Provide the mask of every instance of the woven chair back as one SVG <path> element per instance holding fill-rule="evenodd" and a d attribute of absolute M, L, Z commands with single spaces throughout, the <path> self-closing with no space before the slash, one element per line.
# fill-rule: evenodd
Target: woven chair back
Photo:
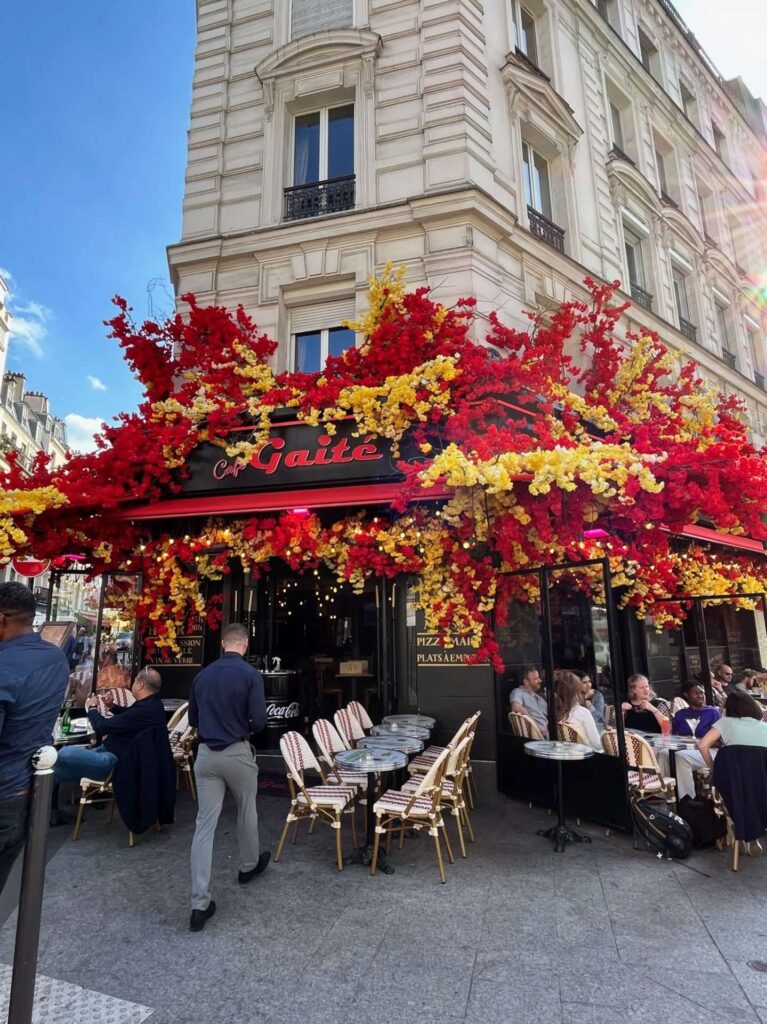
<path fill-rule="evenodd" d="M 418 796 L 429 793 L 433 789 L 440 784 L 445 774 L 448 760 L 453 748 L 449 743 L 440 753 L 421 781 L 416 790 L 414 791 L 413 796 Z"/>
<path fill-rule="evenodd" d="M 333 763 L 333 755 L 337 752 L 348 749 L 348 747 L 331 722 L 325 719 L 318 719 L 312 726 L 312 733 L 319 750 L 328 763 Z"/>
<path fill-rule="evenodd" d="M 168 732 L 171 733 L 182 727 L 182 720 L 188 721 L 188 702 L 183 702 L 173 713 L 169 719 L 167 724 Z"/>
<path fill-rule="evenodd" d="M 284 734 L 280 740 L 280 749 L 290 775 L 299 787 L 303 788 L 304 784 L 303 776 L 304 770 L 311 769 L 320 772 L 319 764 L 304 737 L 293 730 Z"/>
<path fill-rule="evenodd" d="M 364 738 L 365 733 L 357 718 L 346 708 L 337 710 L 334 716 L 335 725 L 339 733 L 347 742 L 347 747 L 353 747 L 358 739 Z"/>
<path fill-rule="evenodd" d="M 350 701 L 346 709 L 356 718 L 360 726 L 364 730 L 369 729 L 373 727 L 373 723 L 369 716 L 365 707 L 358 701 Z"/>
<path fill-rule="evenodd" d="M 564 742 L 577 743 L 589 746 L 587 739 L 579 727 L 571 723 L 563 722 L 558 722 L 558 738 Z"/>

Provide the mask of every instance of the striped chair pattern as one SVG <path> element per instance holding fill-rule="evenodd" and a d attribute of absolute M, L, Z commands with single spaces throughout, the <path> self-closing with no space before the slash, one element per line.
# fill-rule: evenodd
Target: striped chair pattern
<path fill-rule="evenodd" d="M 356 846 L 356 826 L 353 805 L 358 789 L 353 786 L 333 785 L 307 786 L 304 779 L 304 773 L 310 769 L 322 775 L 319 764 L 305 739 L 296 731 L 284 733 L 280 740 L 280 750 L 286 763 L 291 802 L 274 860 L 278 862 L 282 854 L 287 834 L 291 824 L 295 826 L 293 844 L 297 841 L 300 825 L 303 820 L 309 820 L 313 826 L 317 821 L 329 824 L 336 832 L 336 856 L 338 871 L 343 870 L 341 827 L 342 814 L 349 808 L 351 812 L 352 841 Z"/>
<path fill-rule="evenodd" d="M 347 748 L 351 748 L 355 747 L 358 740 L 364 738 L 365 734 L 364 729 L 355 715 L 348 708 L 340 709 L 335 713 L 334 718 L 335 725 L 340 735 L 346 742 Z"/>
<path fill-rule="evenodd" d="M 319 764 L 323 780 L 327 784 L 339 784 L 364 788 L 367 784 L 367 773 L 340 769 L 335 765 L 334 754 L 349 748 L 332 724 L 327 719 L 318 719 L 312 726 L 313 737 L 320 753 Z"/>
<path fill-rule="evenodd" d="M 467 857 L 463 834 L 463 826 L 467 829 L 471 843 L 476 841 L 465 797 L 466 770 L 474 737 L 474 733 L 469 733 L 450 753 L 442 783 L 441 800 L 443 807 L 448 807 L 455 818 L 462 858 Z M 402 788 L 403 792 L 414 793 L 424 780 L 425 775 L 414 775 Z"/>
<path fill-rule="evenodd" d="M 558 723 L 557 728 L 559 740 L 564 742 L 577 743 L 590 746 L 588 741 L 581 729 L 574 724 L 563 721 Z"/>
<path fill-rule="evenodd" d="M 632 733 L 625 733 L 629 788 L 641 799 L 651 795 L 659 796 L 671 804 L 676 804 L 675 778 L 663 776 L 652 746 L 643 738 Z M 619 751 L 616 730 L 606 730 L 602 735 L 603 748 L 608 755 L 618 757 Z"/>
<path fill-rule="evenodd" d="M 399 831 L 399 848 L 403 847 L 405 829 L 427 829 L 434 840 L 441 883 L 446 882 L 440 839 L 444 842 L 450 863 L 455 863 L 441 811 L 443 782 L 449 756 L 453 748 L 449 744 L 439 755 L 412 792 L 401 790 L 387 790 L 376 802 L 373 809 L 376 817 L 375 834 L 371 875 L 376 873 L 381 836 L 386 834 L 386 849 L 388 853 L 392 833 L 396 827 Z"/>
<path fill-rule="evenodd" d="M 372 728 L 374 724 L 370 718 L 366 709 L 359 701 L 353 700 L 347 705 L 347 709 L 357 720 L 363 730 L 368 730 Z"/>

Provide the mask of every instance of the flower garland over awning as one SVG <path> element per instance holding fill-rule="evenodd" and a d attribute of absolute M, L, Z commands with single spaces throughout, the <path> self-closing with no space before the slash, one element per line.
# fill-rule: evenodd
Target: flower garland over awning
<path fill-rule="evenodd" d="M 425 287 L 407 293 L 402 274 L 386 273 L 371 284 L 370 311 L 354 328 L 363 337 L 360 346 L 328 360 L 321 374 L 274 373 L 268 363 L 277 347 L 240 307 L 233 313 L 182 297 L 189 310 L 162 323 L 133 324 L 123 299 L 109 325 L 145 391 L 140 407 L 102 430 L 95 453 L 71 456 L 63 468 L 52 469 L 41 455 L 28 475 L 14 462 L 3 476 L 0 503 L 0 561 L 20 552 L 55 558 L 66 551 L 81 551 L 96 571 L 142 572 L 145 586 L 131 609 L 160 646 L 174 648 L 186 616 L 205 613 L 213 624 L 220 618 L 220 603 L 206 604 L 202 580 L 220 578 L 235 557 L 249 572 L 264 572 L 278 558 L 298 572 L 324 568 L 359 590 L 369 576 L 418 575 L 418 598 L 428 624 L 448 642 L 460 633 L 475 647 L 477 659 L 499 659 L 491 621 L 503 617 L 510 599 L 537 600 L 535 568 L 608 556 L 621 602 L 662 625 L 676 625 L 685 615 L 685 599 L 703 594 L 730 597 L 764 591 L 767 571 L 760 556 L 722 553 L 699 545 L 680 551 L 669 534 L 701 519 L 718 530 L 759 539 L 766 535 L 761 515 L 767 500 L 767 461 L 750 443 L 740 401 L 718 393 L 699 376 L 696 366 L 670 350 L 653 334 L 616 339 L 616 326 L 626 306 L 612 305 L 614 288 L 587 281 L 591 302 L 565 302 L 553 313 L 532 316 L 529 331 L 512 330 L 490 315 L 483 345 L 472 340 L 482 323 L 470 298 L 448 308 L 434 301 Z M 406 480 L 392 508 L 340 513 L 334 521 L 307 511 L 206 522 L 181 534 L 129 524 L 113 514 L 130 502 L 162 500 L 177 493 L 191 451 L 206 440 L 222 447 L 229 457 L 249 460 L 268 437 L 274 411 L 289 407 L 299 419 L 333 433 L 340 417 L 352 417 L 359 433 L 388 438 L 396 451 L 407 433 L 423 461 L 399 465 Z M 601 583 L 592 567 L 570 570 L 568 578 L 599 600 Z M 429 501 L 434 486 L 450 489 L 446 502 Z M 531 576 L 506 575 L 530 566 Z"/>

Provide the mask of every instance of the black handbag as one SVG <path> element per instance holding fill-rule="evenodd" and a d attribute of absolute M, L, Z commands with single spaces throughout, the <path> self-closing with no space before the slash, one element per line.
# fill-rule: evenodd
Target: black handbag
<path fill-rule="evenodd" d="M 669 809 L 668 804 L 649 800 L 633 800 L 631 808 L 635 834 L 641 835 L 650 848 L 657 850 L 657 856 L 669 859 L 685 859 L 692 849 L 693 837 L 691 827 L 686 821 Z"/>

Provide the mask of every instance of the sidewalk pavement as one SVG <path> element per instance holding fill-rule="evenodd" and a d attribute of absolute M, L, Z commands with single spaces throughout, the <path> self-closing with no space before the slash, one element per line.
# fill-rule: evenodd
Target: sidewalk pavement
<path fill-rule="evenodd" d="M 176 826 L 141 836 L 132 850 L 119 820 L 109 827 L 103 812 L 90 812 L 79 842 L 63 841 L 49 862 L 38 971 L 47 979 L 38 985 L 40 1024 L 142 1024 L 453 1024 L 630 1024 L 767 1023 L 767 977 L 747 965 L 767 958 L 767 858 L 743 857 L 739 874 L 729 871 L 729 855 L 712 850 L 697 852 L 686 863 L 661 862 L 650 853 L 633 851 L 630 839 L 584 825 L 594 842 L 556 854 L 535 831 L 553 821 L 543 812 L 486 791 L 474 816 L 477 841 L 466 859 L 448 867 L 448 884 L 439 883 L 432 842 L 423 837 L 407 841 L 403 851 L 392 850 L 393 875 L 372 877 L 358 865 L 335 870 L 332 831 L 324 827 L 286 847 L 282 860 L 245 887 L 237 885 L 235 810 L 228 801 L 220 825 L 214 857 L 213 893 L 219 908 L 202 933 L 189 933 L 189 852 L 195 808 L 187 793 L 180 793 Z M 285 795 L 270 793 L 259 796 L 263 846 L 274 851 L 288 804 Z M 0 965 L 13 962 L 14 914 L 0 931 Z M 0 989 L 7 988 L 9 974 L 0 972 Z"/>

